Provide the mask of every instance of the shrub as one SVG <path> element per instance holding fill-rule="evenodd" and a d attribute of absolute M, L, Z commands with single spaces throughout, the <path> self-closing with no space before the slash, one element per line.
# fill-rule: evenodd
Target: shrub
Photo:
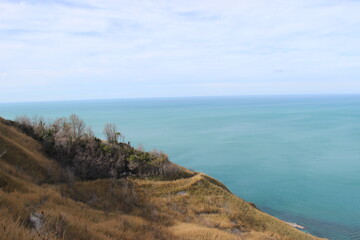
<path fill-rule="evenodd" d="M 169 161 L 167 155 L 162 152 L 155 150 L 146 153 L 142 148 L 136 149 L 125 143 L 117 140 L 123 141 L 124 137 L 118 130 L 114 124 L 106 124 L 103 131 L 108 141 L 102 141 L 94 136 L 91 128 L 87 128 L 84 122 L 76 115 L 72 114 L 69 118 L 60 118 L 47 122 L 42 118 L 35 117 L 32 121 L 26 116 L 17 117 L 17 122 L 12 123 L 23 131 L 41 142 L 45 153 L 50 157 L 58 161 L 64 169 L 69 169 L 78 177 L 85 180 L 104 178 L 118 178 L 129 175 L 146 176 L 157 176 L 169 178 L 173 178 L 172 174 L 179 176 L 180 169 Z M 65 170 L 64 173 L 69 172 Z"/>

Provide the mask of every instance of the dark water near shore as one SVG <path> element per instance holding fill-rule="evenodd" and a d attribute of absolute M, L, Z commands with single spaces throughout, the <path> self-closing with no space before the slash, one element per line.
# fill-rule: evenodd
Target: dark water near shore
<path fill-rule="evenodd" d="M 110 122 L 116 123 L 131 145 L 143 144 L 147 150 L 154 148 L 165 151 L 173 161 L 186 167 L 204 172 L 218 179 L 228 186 L 232 192 L 244 199 L 253 202 L 261 209 L 279 218 L 305 226 L 305 230 L 318 236 L 333 239 L 360 239 L 360 95 L 340 95 L 336 96 L 267 96 L 147 99 L 28 103 L 0 103 L 0 116 L 11 119 L 18 115 L 36 115 L 52 118 L 64 116 L 75 113 L 85 120 L 93 129 L 98 136 L 102 137 L 102 128 L 105 123 Z"/>

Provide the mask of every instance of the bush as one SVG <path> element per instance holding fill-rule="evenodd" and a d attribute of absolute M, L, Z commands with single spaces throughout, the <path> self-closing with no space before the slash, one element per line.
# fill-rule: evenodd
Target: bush
<path fill-rule="evenodd" d="M 10 122 L 27 134 L 40 141 L 46 154 L 57 161 L 65 169 L 70 169 L 78 177 L 85 180 L 104 178 L 119 178 L 124 176 L 133 175 L 144 177 L 151 176 L 158 176 L 168 178 L 172 178 L 179 175 L 180 169 L 169 161 L 167 155 L 156 150 L 150 152 L 146 152 L 142 149 L 135 149 L 128 144 L 122 142 L 118 142 L 119 138 L 123 140 L 123 136 L 118 131 L 115 125 L 111 124 L 107 124 L 103 129 L 108 141 L 102 141 L 94 136 L 91 128 L 87 128 L 84 122 L 77 116 L 73 114 L 68 118 L 60 118 L 47 122 L 42 118 L 34 118 L 31 122 L 30 118 L 23 116 L 16 118 L 16 122 Z"/>

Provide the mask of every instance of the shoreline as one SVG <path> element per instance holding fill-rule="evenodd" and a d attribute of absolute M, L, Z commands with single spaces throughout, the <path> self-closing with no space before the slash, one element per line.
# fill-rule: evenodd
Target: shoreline
<path fill-rule="evenodd" d="M 305 227 L 300 225 L 296 223 L 290 222 L 286 222 L 285 220 L 285 223 L 297 229 L 304 230 L 305 228 Z"/>

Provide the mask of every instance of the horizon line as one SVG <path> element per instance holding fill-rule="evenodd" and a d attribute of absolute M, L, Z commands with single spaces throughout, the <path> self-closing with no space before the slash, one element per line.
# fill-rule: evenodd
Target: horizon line
<path fill-rule="evenodd" d="M 206 98 L 229 97 L 261 97 L 261 96 L 265 97 L 288 96 L 332 96 L 336 95 L 338 96 L 342 95 L 342 96 L 346 95 L 350 96 L 351 95 L 360 95 L 360 93 L 296 93 L 292 94 L 252 94 L 230 95 L 207 95 L 185 96 L 173 96 L 151 97 L 131 97 L 107 98 L 77 99 L 69 99 L 49 100 L 45 100 L 23 101 L 18 101 L 0 102 L 0 104 L 5 104 L 28 103 L 35 103 L 68 102 L 77 102 L 96 101 L 100 101 L 123 100 L 144 100 L 161 99 L 192 98 Z"/>

